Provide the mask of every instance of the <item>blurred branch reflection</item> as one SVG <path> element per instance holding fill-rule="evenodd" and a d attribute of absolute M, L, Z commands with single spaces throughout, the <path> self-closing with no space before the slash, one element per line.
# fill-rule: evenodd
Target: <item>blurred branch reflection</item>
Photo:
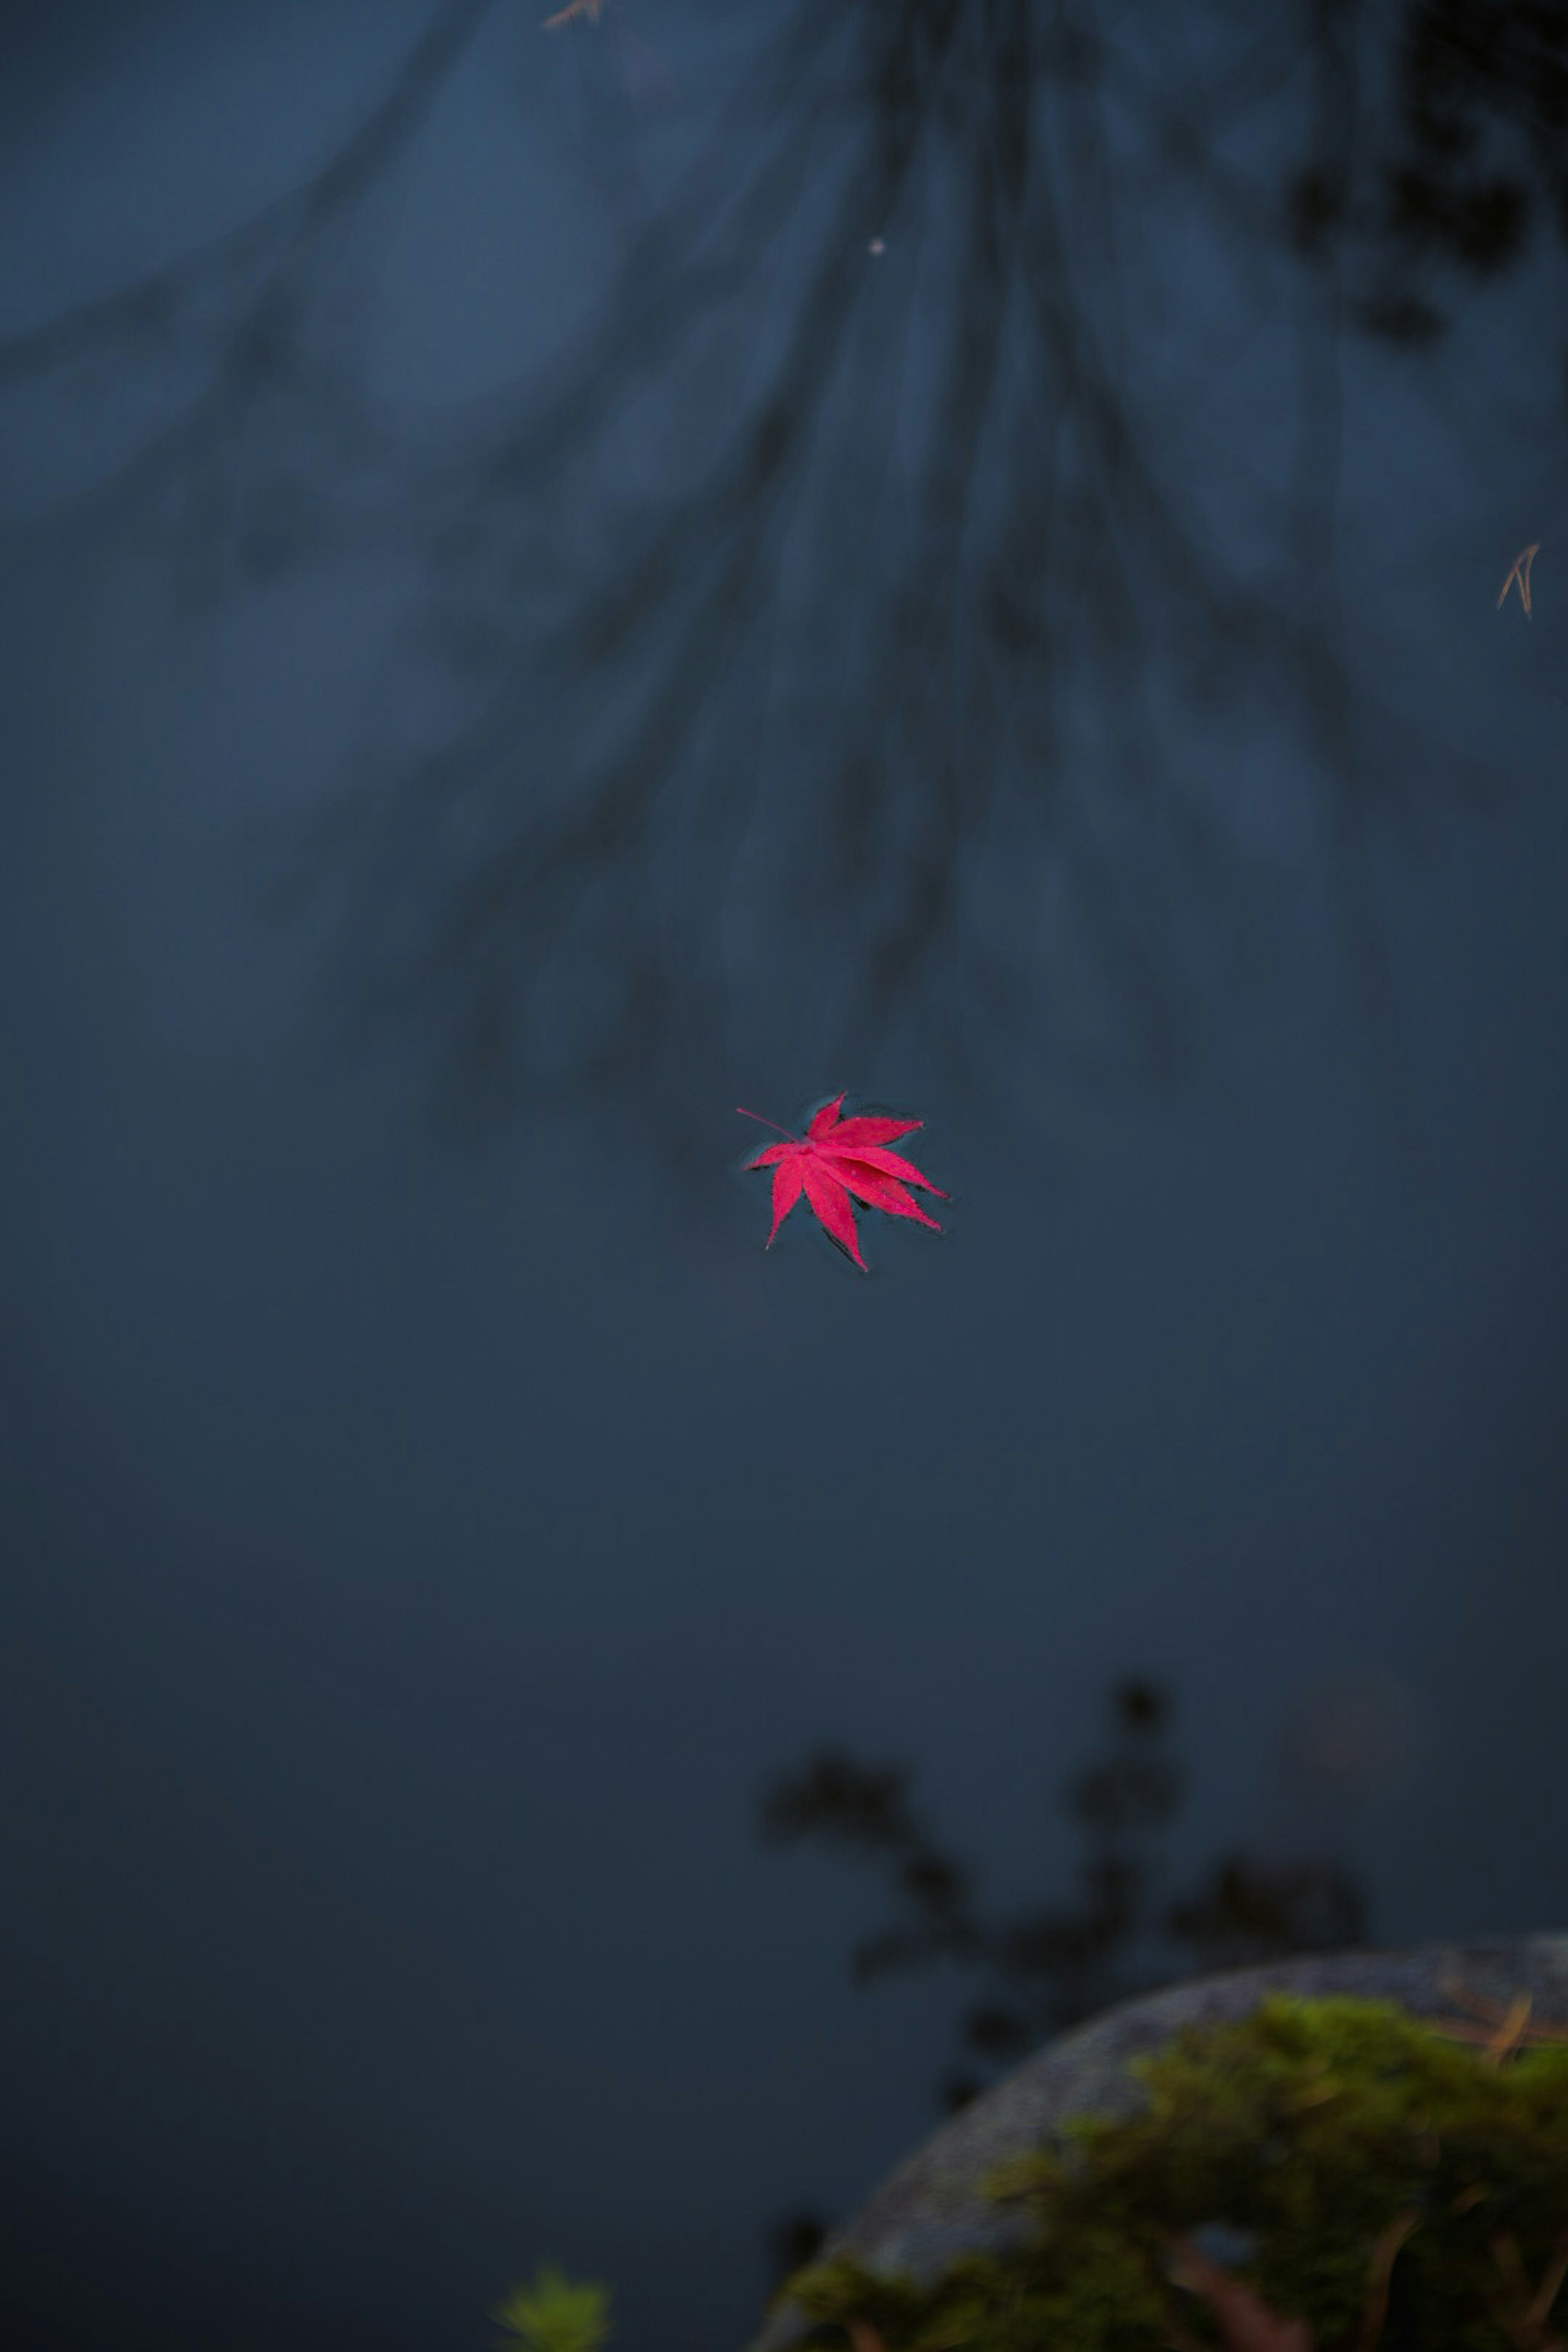
<path fill-rule="evenodd" d="M 1174 1069 L 1215 944 L 1245 947 L 1275 905 L 1249 799 L 1259 765 L 1286 757 L 1309 775 L 1300 835 L 1355 896 L 1362 844 L 1381 817 L 1495 787 L 1456 752 L 1417 740 L 1346 657 L 1333 560 L 1342 339 L 1365 334 L 1430 370 L 1465 331 L 1468 289 L 1523 265 L 1540 216 L 1556 270 L 1568 221 L 1568 5 L 1547 0 L 1303 0 L 1279 9 L 1035 0 L 795 0 L 759 18 L 758 56 L 674 193 L 644 221 L 595 331 L 562 367 L 428 460 L 398 452 L 333 325 L 347 235 L 405 161 L 461 58 L 500 30 L 490 0 L 447 0 L 365 121 L 305 184 L 205 250 L 0 348 L 0 385 L 138 353 L 196 368 L 202 387 L 100 497 L 98 511 L 161 519 L 188 596 L 212 596 L 349 541 L 418 552 L 429 597 L 418 653 L 448 681 L 452 723 L 424 751 L 376 751 L 300 851 L 289 888 L 333 906 L 339 975 L 361 1021 L 429 1028 L 454 1115 L 480 1120 L 631 1087 L 676 1105 L 788 1015 L 812 1033 L 811 1076 L 862 1067 L 879 1039 L 907 1024 L 973 1087 L 1000 1095 L 1004 1057 L 1029 1039 L 1040 1082 Z M 1222 461 L 1204 437 L 1236 360 L 1276 333 L 1256 447 L 1227 427 Z M 615 5 L 550 44 L 601 40 Z"/>
<path fill-rule="evenodd" d="M 976 1905 L 978 1874 L 942 1851 L 910 1802 L 910 1768 L 868 1765 L 838 1748 L 817 1748 L 797 1768 L 771 1776 L 759 1793 L 756 1831 L 763 1844 L 775 1849 L 814 1840 L 886 1870 L 905 1918 L 858 1943 L 849 1968 L 855 1983 L 942 1963 L 981 1972 L 988 1991 L 963 2017 L 963 2060 L 937 2086 L 943 2111 L 959 2112 L 1044 2043 L 1121 2000 L 1193 1976 L 1365 1943 L 1368 1898 L 1355 1873 L 1331 1849 L 1289 1853 L 1233 1850 L 1215 1860 L 1183 1895 L 1163 1895 L 1170 1868 L 1162 1846 L 1184 1804 L 1188 1776 L 1168 1744 L 1175 1704 L 1163 1685 L 1135 1675 L 1116 1683 L 1106 1695 L 1111 1738 L 1101 1755 L 1066 1783 L 1061 1801 L 1081 1841 L 1076 1900 L 988 1918 Z M 830 2225 L 805 2207 L 775 2223 L 767 2242 L 773 2284 L 813 2257 Z"/>

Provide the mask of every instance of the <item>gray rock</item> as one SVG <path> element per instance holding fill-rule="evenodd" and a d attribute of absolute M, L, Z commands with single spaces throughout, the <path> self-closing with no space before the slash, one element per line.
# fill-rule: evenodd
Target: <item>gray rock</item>
<path fill-rule="evenodd" d="M 1006 2249 L 1026 2225 L 983 2198 L 979 2183 L 1001 2160 L 1045 2144 L 1068 2117 L 1091 2113 L 1113 2118 L 1136 2111 L 1145 2095 L 1128 2065 L 1164 2045 L 1180 2028 L 1240 2020 L 1271 1991 L 1392 2000 L 1417 2017 L 1464 2014 L 1457 1991 L 1501 2011 L 1527 1992 L 1541 2021 L 1568 2026 L 1568 1939 L 1567 1936 L 1425 1947 L 1406 1952 L 1362 1950 L 1303 1958 L 1192 1980 L 1124 2002 L 1039 2050 L 1015 2073 L 933 2132 L 824 2246 L 821 2259 L 847 2253 L 882 2273 L 903 2273 L 929 2284 L 960 2252 Z M 787 2352 L 812 2323 L 787 2301 L 771 2315 L 747 2352 Z"/>

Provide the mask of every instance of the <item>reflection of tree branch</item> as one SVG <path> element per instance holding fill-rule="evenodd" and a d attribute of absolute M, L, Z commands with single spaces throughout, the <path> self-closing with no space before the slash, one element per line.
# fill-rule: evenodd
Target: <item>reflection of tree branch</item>
<path fill-rule="evenodd" d="M 494 0 L 447 0 L 402 66 L 392 89 L 340 149 L 300 188 L 268 205 L 246 223 L 214 240 L 197 254 L 152 271 L 123 291 L 82 306 L 21 336 L 0 341 L 0 385 L 32 378 L 99 351 L 142 345 L 151 337 L 173 339 L 182 319 L 213 281 L 228 279 L 268 252 L 294 253 L 328 222 L 356 205 L 407 147 L 423 126 L 439 90 L 494 5 Z"/>
<path fill-rule="evenodd" d="M 1328 1860 L 1281 1866 L 1234 1854 L 1219 1863 L 1185 1900 L 1152 1906 L 1152 1840 L 1166 1829 L 1183 1801 L 1184 1776 L 1163 1744 L 1171 1703 L 1161 1686 L 1133 1677 L 1110 1693 L 1114 1741 L 1108 1752 L 1066 1785 L 1064 1805 L 1084 1838 L 1077 1902 L 987 1921 L 973 1909 L 974 1875 L 935 1845 L 926 1823 L 910 1808 L 908 1767 L 868 1768 L 836 1748 L 817 1750 L 798 1771 L 773 1778 L 763 1788 L 757 1823 L 762 1843 L 773 1847 L 816 1838 L 890 1865 L 895 1892 L 912 1917 L 862 1938 L 850 1957 L 856 1984 L 944 1960 L 987 1972 L 997 1994 L 969 2010 L 963 2034 L 970 2054 L 1010 2065 L 1035 2044 L 1157 1980 L 1258 1964 L 1301 1951 L 1344 1948 L 1365 1939 L 1365 1898 L 1345 1868 Z M 949 2107 L 966 2103 L 981 2086 L 968 2075 L 949 2077 L 942 2091 Z M 1172 1946 L 1191 1954 L 1188 1969 L 1172 1964 Z"/>
<path fill-rule="evenodd" d="M 1416 105 L 1401 120 L 1433 187 L 1427 234 L 1353 193 L 1372 165 L 1346 127 L 1362 63 L 1327 9 L 1289 38 L 1267 10 L 1226 65 L 1173 69 L 1169 12 L 1105 32 L 1094 10 L 1022 0 L 799 0 L 666 210 L 637 242 L 601 330 L 551 386 L 422 474 L 400 510 L 430 569 L 432 629 L 461 684 L 467 714 L 432 756 L 384 762 L 309 844 L 300 869 L 349 886 L 342 948 L 365 1016 L 433 1014 L 469 1094 L 514 1101 L 616 1086 L 736 1013 L 763 1013 L 726 941 L 751 934 L 758 963 L 801 976 L 801 909 L 848 1057 L 907 1018 L 981 1084 L 998 1045 L 1025 1031 L 1049 1039 L 1061 1069 L 1168 1066 L 1183 1045 L 1183 972 L 1196 938 L 1246 928 L 1254 866 L 1233 808 L 1173 753 L 1170 716 L 1285 730 L 1313 754 L 1353 890 L 1361 835 L 1396 789 L 1356 748 L 1373 701 L 1347 679 L 1323 529 L 1288 550 L 1284 586 L 1272 586 L 1206 523 L 1178 441 L 1152 441 L 1111 298 L 1137 202 L 1179 182 L 1260 277 L 1289 236 L 1325 285 L 1303 386 L 1298 510 L 1327 519 L 1337 463 L 1333 337 L 1367 306 L 1353 268 L 1446 257 L 1477 269 L 1506 267 L 1514 247 L 1482 241 Z M 374 436 L 351 388 L 310 351 L 309 295 L 328 239 L 384 180 L 488 14 L 488 0 L 454 0 L 437 15 L 384 102 L 304 187 L 191 259 L 0 349 L 0 382 L 144 341 L 213 354 L 209 388 L 143 458 L 138 480 L 178 488 L 199 532 L 269 561 L 241 465 L 258 471 L 286 548 L 290 500 L 342 499 Z M 1286 97 L 1303 61 L 1316 76 L 1307 163 L 1288 190 L 1237 165 L 1234 134 Z M 678 486 L 615 495 L 631 416 L 698 417 L 703 446 Z M 1519 77 L 1490 73 L 1471 107 L 1517 128 Z M 727 318 L 752 337 L 726 388 L 708 346 Z M 868 276 L 868 230 L 886 247 Z"/>
<path fill-rule="evenodd" d="M 855 920 L 863 1018 L 876 1026 L 910 1005 L 938 966 L 950 1004 L 976 931 L 965 887 L 979 843 L 992 829 L 1018 728 L 1002 708 L 1008 690 L 1032 701 L 1087 625 L 1091 662 L 1137 635 L 1152 588 L 1191 602 L 1241 660 L 1272 654 L 1277 670 L 1321 669 L 1290 628 L 1214 583 L 1139 446 L 1077 299 L 1038 145 L 1037 39 L 1030 8 L 1012 5 L 990 79 L 975 89 L 960 14 L 905 9 L 893 41 L 867 63 L 868 86 L 890 97 L 832 219 L 783 357 L 701 488 L 626 552 L 616 585 L 592 589 L 547 651 L 534 656 L 502 611 L 489 617 L 506 684 L 441 762 L 437 793 L 496 809 L 476 848 L 484 883 L 458 898 L 419 982 L 500 956 L 520 1008 L 540 980 L 539 949 L 560 936 L 548 912 L 558 879 L 576 871 L 580 906 L 596 886 L 579 860 L 593 844 L 648 855 L 647 830 L 603 821 L 605 806 L 669 822 L 691 725 L 748 641 L 786 633 L 775 584 L 783 537 L 804 520 L 812 461 L 841 384 L 845 340 L 865 301 L 855 269 L 863 221 L 887 219 L 910 189 L 918 159 L 928 183 L 948 158 L 931 152 L 946 105 L 955 110 L 964 253 L 921 477 L 906 501 L 897 582 L 868 625 L 821 623 L 817 640 L 863 645 L 865 683 L 847 678 L 832 717 L 839 745 L 827 793 L 843 908 Z M 581 786 L 592 815 L 527 820 L 528 848 L 500 812 L 515 795 L 517 719 L 548 677 L 633 664 L 668 614 L 660 597 L 685 581 L 684 640 L 643 723 Z M 1028 843 L 1042 869 L 1070 859 L 1077 901 L 1119 955 L 1134 999 L 1162 1023 L 1165 982 L 1143 917 L 1121 912 L 1126 862 L 1096 843 L 1115 826 L 1071 824 L 1047 788 L 1047 836 Z M 1046 532 L 1030 529 L 1041 415 L 1021 420 L 997 391 L 1005 328 L 1027 335 L 1032 306 L 1048 448 L 1076 455 L 1068 530 L 1048 530 L 1063 505 L 1060 455 L 1045 470 Z M 701 323 L 705 257 L 700 240 L 663 284 L 665 320 Z M 459 528 L 471 553 L 489 543 L 495 574 L 517 497 L 498 506 L 487 466 L 482 518 L 476 500 Z M 1189 803 L 1161 843 L 1211 860 L 1222 848 L 1220 827 Z M 721 863 L 735 855 L 752 797 L 731 792 L 714 803 L 710 835 Z M 773 167 L 791 196 L 805 183 L 809 118 L 782 141 Z M 997 457 L 1014 484 L 1015 515 L 994 526 Z M 1144 578 L 1135 584 L 1119 552 L 1131 540 L 1142 545 Z M 973 957 L 996 1002 L 996 957 Z M 535 1085 L 542 1072 L 521 1038 L 519 1055 Z M 1153 812 L 1146 803 L 1125 813 L 1142 831 Z M 617 382 L 603 366 L 584 375 L 591 385 Z M 821 601 L 844 609 L 826 573 Z"/>
<path fill-rule="evenodd" d="M 489 13 L 494 0 L 447 0 L 405 59 L 386 96 L 304 184 L 184 258 L 148 273 L 126 289 L 0 344 L 0 388 L 103 358 L 195 364 L 205 380 L 195 396 L 78 505 L 87 520 L 155 527 L 172 558 L 176 583 L 188 598 L 212 596 L 238 578 L 267 578 L 325 541 L 328 518 L 340 538 L 353 499 L 388 452 L 353 366 L 343 361 L 323 295 L 324 268 L 371 197 L 419 134 L 447 79 Z"/>

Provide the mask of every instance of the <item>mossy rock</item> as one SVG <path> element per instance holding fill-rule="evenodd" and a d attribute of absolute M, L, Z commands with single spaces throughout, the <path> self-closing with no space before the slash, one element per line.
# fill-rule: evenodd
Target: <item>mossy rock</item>
<path fill-rule="evenodd" d="M 1403 2066 L 1407 2106 L 1411 2065 L 1450 2121 L 1451 2154 L 1471 2084 L 1474 2132 L 1517 2143 L 1531 2229 L 1546 2224 L 1530 2202 L 1531 2167 L 1562 2165 L 1542 2193 L 1563 2208 L 1556 2228 L 1568 2224 L 1568 2048 L 1541 2049 L 1487 2071 L 1462 2043 L 1409 2032 L 1409 2022 L 1517 2018 L 1527 1998 L 1531 2025 L 1568 2030 L 1568 1937 L 1317 1956 L 1197 1979 L 1126 2002 L 1042 2049 L 1005 2081 L 933 2133 L 795 2280 L 812 2309 L 784 2292 L 749 2352 L 784 2352 L 810 2338 L 846 2340 L 822 2322 L 863 2310 L 890 2347 L 925 2339 L 931 2296 L 951 2307 L 937 2334 L 982 2342 L 963 2330 L 994 2299 L 1005 2267 L 1039 2281 L 1058 2274 L 1036 2260 L 1047 2208 L 1058 2234 L 1070 2211 L 1076 2250 L 1105 2221 L 1105 2275 L 1127 2280 L 1128 2312 L 1078 2327 L 1084 2343 L 1158 2343 L 1159 2328 L 1138 2322 L 1135 2273 L 1147 2283 L 1152 2241 L 1128 2258 L 1149 2217 L 1131 2191 L 1136 2165 L 1141 2197 L 1161 2170 L 1159 2139 L 1180 2084 L 1203 2084 L 1204 2131 L 1223 2137 L 1236 2113 L 1193 2068 L 1199 2050 L 1245 2052 L 1248 2084 L 1262 2071 L 1290 2103 L 1324 2072 L 1330 2051 L 1360 2051 L 1355 2089 Z M 1466 2226 L 1487 2263 L 1500 2262 L 1496 2241 L 1522 2242 L 1479 2201 Z M 1165 2214 L 1173 2232 L 1203 2218 L 1237 2222 L 1237 2213 L 1194 2211 Z M 1359 2293 L 1365 2249 L 1347 2267 L 1342 2294 Z M 1498 2101 L 1516 2100 L 1528 2127 L 1521 2139 Z M 1085 2161 L 1095 2173 L 1100 2206 L 1083 2204 Z M 1247 2202 L 1255 2167 L 1243 2167 L 1231 2203 Z M 1065 2341 L 1065 2305 L 1042 2339 Z M 1380 2210 L 1375 2182 L 1367 2189 L 1369 2224 Z M 1306 2310 L 1312 2295 L 1298 2290 L 1293 2307 Z M 1015 2195 L 1003 2202 L 996 2185 L 1011 2181 Z M 1203 2176 L 1206 2197 L 1224 2172 Z M 1420 2259 L 1436 2240 L 1428 2224 Z M 1470 2342 L 1491 2341 L 1485 2325 Z"/>

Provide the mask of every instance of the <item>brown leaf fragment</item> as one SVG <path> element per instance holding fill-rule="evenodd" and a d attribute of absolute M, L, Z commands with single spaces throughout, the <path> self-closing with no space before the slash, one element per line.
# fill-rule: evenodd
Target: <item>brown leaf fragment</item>
<path fill-rule="evenodd" d="M 1224 2352 L 1317 2352 L 1309 2323 L 1302 2317 L 1284 2318 L 1271 2309 L 1254 2289 L 1209 2259 L 1193 2241 L 1182 2238 L 1173 2242 L 1173 2278 L 1206 2300 L 1218 2324 Z"/>
<path fill-rule="evenodd" d="M 1428 2020 L 1429 2028 L 1445 2038 L 1479 2044 L 1489 2063 L 1497 2064 L 1521 2049 L 1536 2045 L 1568 2043 L 1568 2027 L 1531 2018 L 1532 1998 L 1525 1992 L 1506 2009 L 1474 1995 L 1462 1987 L 1448 1983 L 1444 1986 L 1445 1997 L 1469 2012 L 1468 2020 L 1448 2016 Z"/>
<path fill-rule="evenodd" d="M 1500 2232 L 1489 2243 L 1499 2271 L 1523 2307 L 1498 2313 L 1503 2329 L 1521 2352 L 1563 2352 L 1563 2337 L 1548 2331 L 1549 2315 L 1568 2273 L 1568 2230 L 1559 2237 L 1538 2289 L 1531 2294 L 1518 2244 L 1510 2232 Z"/>
<path fill-rule="evenodd" d="M 1420 2216 L 1412 2209 L 1400 2213 L 1380 2232 L 1373 2252 L 1357 2352 L 1374 2352 L 1387 2316 L 1390 2284 L 1394 2263 L 1401 2246 L 1417 2225 Z"/>
<path fill-rule="evenodd" d="M 1500 610 L 1510 587 L 1517 581 L 1524 614 L 1527 618 L 1531 615 L 1531 568 L 1534 553 L 1539 551 L 1540 542 L 1533 542 L 1522 550 L 1515 559 L 1498 594 L 1497 608 Z"/>

